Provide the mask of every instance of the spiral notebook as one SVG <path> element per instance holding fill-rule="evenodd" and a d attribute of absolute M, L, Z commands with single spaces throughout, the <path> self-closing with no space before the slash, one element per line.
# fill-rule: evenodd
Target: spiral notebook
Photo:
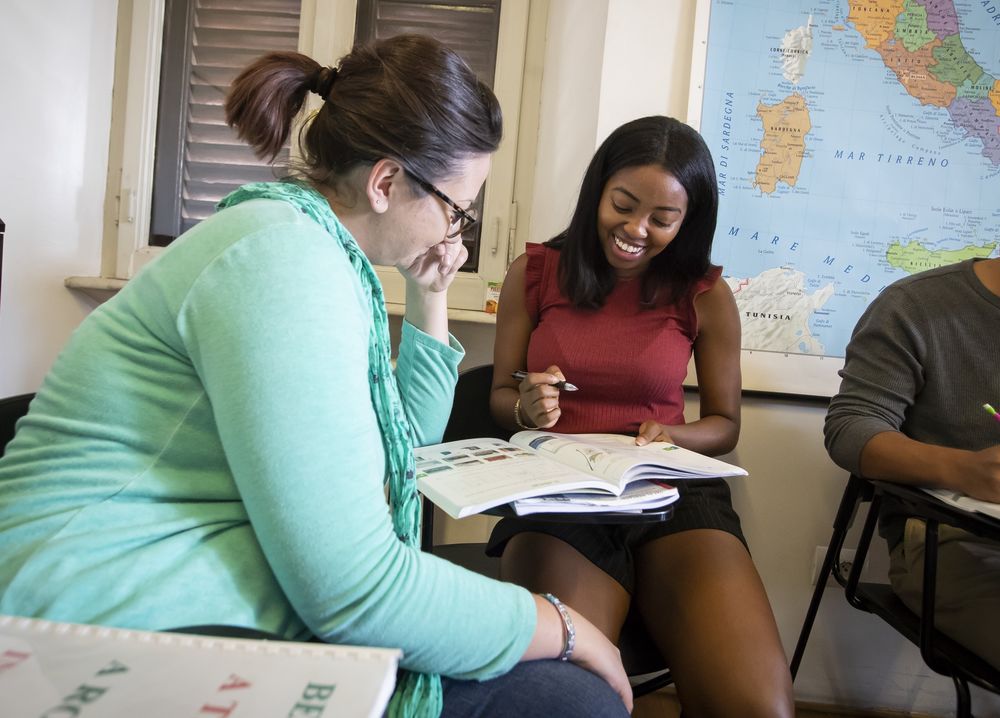
<path fill-rule="evenodd" d="M 249 718 L 281 716 L 382 716 L 395 684 L 399 650 L 321 644 L 222 638 L 129 630 L 0 616 L 0 714 L 5 718 L 40 718 L 47 716 L 173 718 L 180 716 L 207 718 Z"/>

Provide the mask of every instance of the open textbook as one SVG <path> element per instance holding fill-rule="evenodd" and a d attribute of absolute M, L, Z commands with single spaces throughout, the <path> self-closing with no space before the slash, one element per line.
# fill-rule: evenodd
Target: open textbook
<path fill-rule="evenodd" d="M 465 440 L 419 448 L 415 451 L 418 490 L 455 519 L 469 516 L 496 506 L 528 498 L 571 493 L 591 492 L 608 497 L 621 497 L 628 486 L 641 481 L 671 483 L 682 479 L 736 476 L 746 476 L 746 471 L 739 467 L 665 442 L 655 442 L 641 447 L 634 445 L 635 437 L 609 434 L 562 434 L 539 431 L 523 431 L 512 436 L 510 442 L 490 438 Z M 644 486 L 642 490 L 663 493 L 663 487 Z M 590 510 L 621 510 L 609 506 Z"/>
<path fill-rule="evenodd" d="M 382 717 L 394 687 L 400 650 L 322 644 L 223 638 L 119 629 L 0 616 L 0 714 L 5 718 L 39 718 L 43 716 L 78 716 L 90 718 L 205 716 L 244 718 L 299 715 Z"/>

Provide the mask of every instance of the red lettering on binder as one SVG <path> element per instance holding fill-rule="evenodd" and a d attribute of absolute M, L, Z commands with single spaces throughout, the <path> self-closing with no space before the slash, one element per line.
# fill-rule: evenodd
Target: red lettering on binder
<path fill-rule="evenodd" d="M 28 658 L 29 658 L 31 654 L 12 650 L 7 650 L 0 654 L 0 672 L 10 669 L 18 665 Z"/>
<path fill-rule="evenodd" d="M 227 680 L 219 688 L 220 691 L 227 690 L 249 688 L 253 684 L 232 673 Z"/>
<path fill-rule="evenodd" d="M 226 717 L 237 707 L 238 703 L 239 702 L 233 701 L 229 707 L 225 707 L 206 704 L 202 706 L 199 712 L 202 713 L 208 713 L 214 715 Z"/>

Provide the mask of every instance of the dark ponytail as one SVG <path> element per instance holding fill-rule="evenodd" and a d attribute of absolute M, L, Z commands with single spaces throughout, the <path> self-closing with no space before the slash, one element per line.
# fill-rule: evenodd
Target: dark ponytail
<path fill-rule="evenodd" d="M 307 93 L 315 84 L 322 67 L 308 56 L 292 52 L 276 52 L 262 56 L 244 69 L 234 80 L 225 103 L 226 121 L 236 130 L 239 137 L 246 142 L 261 156 L 273 161 L 288 137 L 293 119 L 301 109 Z"/>
<path fill-rule="evenodd" d="M 324 68 L 306 56 L 296 53 L 273 53 L 256 60 L 235 79 L 226 102 L 227 122 L 262 156 L 274 158 L 289 135 L 291 124 L 310 90 L 323 94 L 325 103 L 300 133 L 303 174 L 316 184 L 329 184 L 359 165 L 389 158 L 398 161 L 412 174 L 431 182 L 450 176 L 459 160 L 474 155 L 495 152 L 502 136 L 501 112 L 496 98 L 458 55 L 433 38 L 418 35 L 403 35 L 356 47 L 340 60 L 338 68 Z"/>

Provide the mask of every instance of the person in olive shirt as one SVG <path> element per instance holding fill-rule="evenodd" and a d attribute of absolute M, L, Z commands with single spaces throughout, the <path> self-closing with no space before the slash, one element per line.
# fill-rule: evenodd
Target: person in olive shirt
<path fill-rule="evenodd" d="M 866 477 L 920 486 L 946 488 L 986 501 L 1000 502 L 1000 425 L 983 410 L 983 403 L 1000 402 L 1000 258 L 977 261 L 971 260 L 913 275 L 888 286 L 861 317 L 848 346 L 840 391 L 831 401 L 825 425 L 826 448 L 836 463 L 851 472 Z M 1000 668 L 1000 546 L 950 526 L 940 525 L 935 626 Z M 880 529 L 890 545 L 890 578 L 894 590 L 908 607 L 919 613 L 921 602 L 924 523 L 907 517 L 887 501 Z"/>

